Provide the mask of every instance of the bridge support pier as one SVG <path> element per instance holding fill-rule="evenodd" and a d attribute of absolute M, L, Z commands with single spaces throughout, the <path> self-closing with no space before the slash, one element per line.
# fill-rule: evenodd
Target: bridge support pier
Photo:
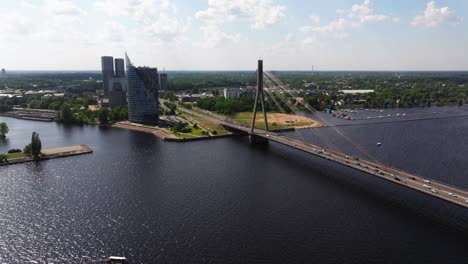
<path fill-rule="evenodd" d="M 252 145 L 263 145 L 268 144 L 269 140 L 266 138 L 258 136 L 254 134 L 249 134 L 249 143 Z"/>

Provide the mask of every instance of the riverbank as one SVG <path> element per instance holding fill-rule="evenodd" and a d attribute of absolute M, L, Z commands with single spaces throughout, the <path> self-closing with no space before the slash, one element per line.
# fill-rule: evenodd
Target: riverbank
<path fill-rule="evenodd" d="M 94 151 L 86 145 L 75 145 L 77 146 L 72 146 L 55 148 L 45 149 L 41 151 L 41 156 L 37 159 L 32 158 L 34 157 L 27 156 L 10 159 L 6 162 L 0 162 L 0 166 L 4 166 L 28 162 L 46 160 L 59 158 L 79 155 L 92 153 Z"/>
<path fill-rule="evenodd" d="M 182 142 L 193 141 L 213 139 L 222 138 L 228 137 L 234 134 L 216 135 L 201 136 L 193 137 L 179 137 L 169 132 L 165 128 L 153 127 L 127 121 L 122 121 L 124 122 L 120 122 L 110 125 L 114 128 L 119 128 L 142 132 L 153 135 L 165 141 L 174 142 Z M 178 134 L 183 134 L 182 132 Z"/>

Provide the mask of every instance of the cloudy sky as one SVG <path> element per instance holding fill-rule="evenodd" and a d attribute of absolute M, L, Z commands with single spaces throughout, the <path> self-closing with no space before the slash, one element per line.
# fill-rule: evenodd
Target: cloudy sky
<path fill-rule="evenodd" d="M 254 70 L 257 58 L 263 58 L 267 70 L 310 70 L 313 64 L 316 70 L 468 70 L 468 0 L 303 0 L 90 0 L 0 0 L 0 66 L 12 70 L 100 70 L 100 55 L 122 57 L 126 51 L 136 65 L 145 65 L 172 70 Z"/>

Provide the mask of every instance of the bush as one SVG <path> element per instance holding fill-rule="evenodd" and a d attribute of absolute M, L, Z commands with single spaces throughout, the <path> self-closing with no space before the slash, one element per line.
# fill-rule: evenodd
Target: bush
<path fill-rule="evenodd" d="M 183 128 L 179 131 L 182 133 L 191 133 L 192 132 L 192 128 L 186 127 Z"/>
<path fill-rule="evenodd" d="M 0 162 L 4 162 L 5 161 L 6 163 L 7 159 L 7 156 L 4 154 L 0 154 Z"/>
<path fill-rule="evenodd" d="M 218 134 L 216 130 L 213 130 L 212 134 L 215 135 L 217 135 Z"/>
<path fill-rule="evenodd" d="M 8 152 L 9 154 L 14 153 L 19 153 L 23 151 L 19 149 L 10 149 Z"/>
<path fill-rule="evenodd" d="M 31 144 L 29 144 L 26 146 L 25 147 L 23 151 L 26 155 L 31 155 L 32 153 L 32 149 Z"/>

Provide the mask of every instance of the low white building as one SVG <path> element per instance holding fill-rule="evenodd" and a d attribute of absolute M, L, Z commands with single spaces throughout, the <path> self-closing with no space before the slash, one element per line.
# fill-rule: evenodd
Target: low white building
<path fill-rule="evenodd" d="M 240 97 L 240 89 L 238 88 L 224 88 L 224 97 L 227 99 L 236 99 Z"/>
<path fill-rule="evenodd" d="M 372 93 L 375 91 L 373 90 L 341 90 L 339 91 L 345 94 L 350 94 L 354 95 L 363 94 Z"/>

